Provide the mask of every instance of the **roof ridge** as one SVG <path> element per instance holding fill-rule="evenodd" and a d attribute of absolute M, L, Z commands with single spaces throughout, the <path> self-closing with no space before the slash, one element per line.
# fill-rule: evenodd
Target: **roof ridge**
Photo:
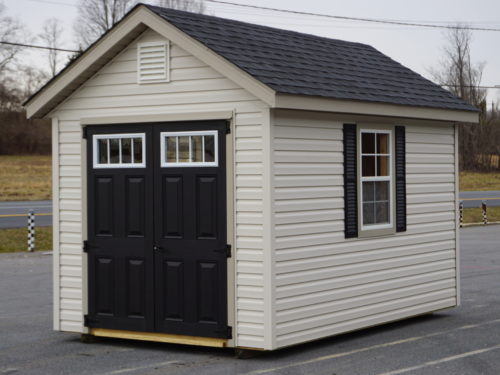
<path fill-rule="evenodd" d="M 283 29 L 249 22 L 243 21 L 212 15 L 197 13 L 171 8 L 162 7 L 154 5 L 142 3 L 138 3 L 138 5 L 143 5 L 156 12 L 160 12 L 165 11 L 173 13 L 179 13 L 179 15 L 199 17 L 209 20 L 223 20 L 226 22 L 242 25 L 254 28 L 258 27 L 259 28 L 273 31 L 281 34 L 285 33 L 292 34 L 314 40 L 321 40 L 343 44 L 348 45 L 357 45 L 365 47 L 375 48 L 368 44 L 358 42 L 342 40 L 343 39 L 330 38 L 313 34 L 305 33 L 287 29 Z"/>

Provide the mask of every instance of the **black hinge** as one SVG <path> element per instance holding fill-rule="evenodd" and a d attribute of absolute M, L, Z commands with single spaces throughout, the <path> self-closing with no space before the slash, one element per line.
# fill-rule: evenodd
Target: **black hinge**
<path fill-rule="evenodd" d="M 231 339 L 232 339 L 232 327 L 230 326 L 228 326 L 223 329 L 219 330 L 216 330 L 215 333 L 219 334 L 223 334 L 224 336 L 224 338 Z"/>
<path fill-rule="evenodd" d="M 225 253 L 228 258 L 230 258 L 232 254 L 231 253 L 231 246 L 230 244 L 226 244 L 225 247 L 219 249 L 213 250 L 216 252 L 221 253 Z"/>
<path fill-rule="evenodd" d="M 84 326 L 92 326 L 90 325 L 98 323 L 98 320 L 95 319 L 90 317 L 89 315 L 84 315 Z"/>
<path fill-rule="evenodd" d="M 87 139 L 88 135 L 88 128 L 86 125 L 84 128 L 83 126 L 82 133 L 82 137 L 83 139 Z"/>
<path fill-rule="evenodd" d="M 89 244 L 87 240 L 84 240 L 83 243 L 83 251 L 86 253 L 88 253 L 89 249 L 90 245 L 89 247 Z"/>
<path fill-rule="evenodd" d="M 231 130 L 231 121 L 226 121 L 226 134 L 230 134 Z"/>

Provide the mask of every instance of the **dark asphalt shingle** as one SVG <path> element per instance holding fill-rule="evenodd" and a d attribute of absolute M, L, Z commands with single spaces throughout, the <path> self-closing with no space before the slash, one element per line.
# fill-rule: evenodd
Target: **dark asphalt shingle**
<path fill-rule="evenodd" d="M 368 45 L 332 39 L 210 16 L 146 5 L 154 12 L 184 32 L 279 93 L 303 95 L 404 105 L 471 111 L 478 110 L 439 86 L 424 78 Z"/>

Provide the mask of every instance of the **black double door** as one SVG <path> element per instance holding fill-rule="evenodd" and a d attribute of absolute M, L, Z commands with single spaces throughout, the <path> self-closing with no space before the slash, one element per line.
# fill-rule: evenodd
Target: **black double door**
<path fill-rule="evenodd" d="M 88 313 L 85 324 L 89 327 L 225 338 L 231 336 L 227 324 L 227 269 L 225 142 L 225 121 L 135 125 L 90 126 L 86 129 L 88 161 L 88 239 L 83 247 L 88 254 Z"/>

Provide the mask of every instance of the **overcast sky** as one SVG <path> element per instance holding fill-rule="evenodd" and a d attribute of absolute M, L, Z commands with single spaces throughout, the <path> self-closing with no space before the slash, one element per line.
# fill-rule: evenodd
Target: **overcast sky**
<path fill-rule="evenodd" d="M 247 9 L 234 6 L 206 3 L 209 13 L 221 17 L 230 18 L 334 38 L 369 44 L 406 66 L 429 78 L 429 67 L 438 68 L 443 56 L 443 47 L 445 43 L 445 33 L 438 29 L 430 29 L 405 26 L 394 26 L 360 22 L 344 21 L 315 17 L 287 14 L 255 9 Z M 388 0 L 371 1 L 367 0 L 301 0 L 228 0 L 235 3 L 256 5 L 308 12 L 346 16 L 430 23 L 443 22 L 451 25 L 457 22 L 467 23 L 475 27 L 500 28 L 500 0 L 418 0 L 420 1 Z M 62 21 L 65 29 L 63 37 L 65 48 L 75 47 L 72 26 L 77 14 L 76 4 L 79 0 L 4 0 L 8 14 L 19 18 L 35 35 L 40 32 L 43 22 L 50 17 L 57 17 Z M 500 85 L 500 32 L 474 31 L 471 51 L 473 62 L 486 62 L 482 84 L 488 86 Z M 46 61 L 39 54 L 26 55 L 26 62 L 33 64 L 39 64 Z M 500 89 L 489 90 L 489 100 L 500 100 Z"/>

